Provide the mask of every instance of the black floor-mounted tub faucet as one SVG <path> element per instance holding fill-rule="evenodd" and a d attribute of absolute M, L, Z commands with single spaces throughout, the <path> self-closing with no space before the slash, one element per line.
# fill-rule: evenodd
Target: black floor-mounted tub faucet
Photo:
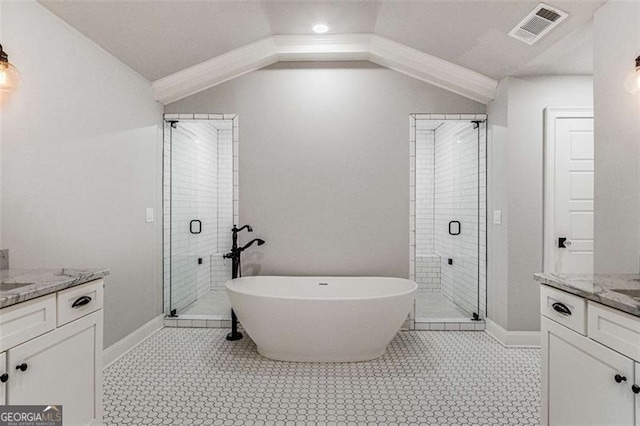
<path fill-rule="evenodd" d="M 261 239 L 254 239 L 250 241 L 242 247 L 238 247 L 237 241 L 239 232 L 245 229 L 249 232 L 253 232 L 251 225 L 245 225 L 239 228 L 234 224 L 232 230 L 232 247 L 230 252 L 223 255 L 223 258 L 232 260 L 232 279 L 235 279 L 241 276 L 241 253 L 255 243 L 259 246 L 264 244 L 266 242 Z M 238 320 L 233 308 L 231 311 L 231 322 L 232 330 L 226 337 L 227 340 L 233 341 L 242 339 L 243 335 L 237 329 Z"/>

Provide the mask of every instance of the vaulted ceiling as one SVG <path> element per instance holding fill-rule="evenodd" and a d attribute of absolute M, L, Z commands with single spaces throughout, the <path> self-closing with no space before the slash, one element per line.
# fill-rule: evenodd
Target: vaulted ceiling
<path fill-rule="evenodd" d="M 541 74 L 588 74 L 592 72 L 592 38 L 590 23 L 594 12 L 605 0 L 547 1 L 547 3 L 568 13 L 569 18 L 531 47 L 508 36 L 508 32 L 540 2 L 521 0 L 485 1 L 458 0 L 442 1 L 336 1 L 277 1 L 273 0 L 201 1 L 175 0 L 171 1 L 125 0 L 110 1 L 42 0 L 41 4 L 151 81 L 155 81 L 270 36 L 312 34 L 311 25 L 319 21 L 327 22 L 331 28 L 329 34 L 372 34 L 436 57 L 497 80 L 508 75 Z"/>

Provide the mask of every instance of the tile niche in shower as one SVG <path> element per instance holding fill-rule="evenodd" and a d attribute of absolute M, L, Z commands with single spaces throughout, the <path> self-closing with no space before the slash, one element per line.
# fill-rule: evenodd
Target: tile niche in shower
<path fill-rule="evenodd" d="M 484 318 L 486 307 L 486 118 L 485 114 L 471 115 L 457 115 L 416 114 L 411 116 L 411 199 L 410 276 L 418 283 L 414 314 L 415 324 L 433 322 L 445 324 L 462 323 Z"/>
<path fill-rule="evenodd" d="M 163 175 L 164 207 L 164 306 L 166 315 L 176 315 L 181 318 L 209 318 L 224 319 L 230 317 L 230 305 L 223 285 L 231 276 L 231 264 L 221 256 L 231 248 L 231 231 L 237 210 L 237 184 L 234 180 L 234 172 L 237 167 L 237 116 L 217 114 L 205 115 L 166 114 L 165 118 L 164 135 L 164 171 Z"/>

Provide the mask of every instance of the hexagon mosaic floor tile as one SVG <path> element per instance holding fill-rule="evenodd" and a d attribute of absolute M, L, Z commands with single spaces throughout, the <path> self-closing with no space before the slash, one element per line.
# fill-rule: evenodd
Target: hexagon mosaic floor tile
<path fill-rule="evenodd" d="M 105 424 L 238 425 L 430 425 L 539 424 L 540 396 L 540 351 L 536 349 L 506 349 L 483 332 L 414 331 L 398 333 L 381 359 L 358 363 L 296 363 L 272 361 L 257 354 L 254 344 L 248 337 L 234 343 L 224 340 L 228 330 L 207 328 L 164 328 L 105 370 L 104 386 Z"/>

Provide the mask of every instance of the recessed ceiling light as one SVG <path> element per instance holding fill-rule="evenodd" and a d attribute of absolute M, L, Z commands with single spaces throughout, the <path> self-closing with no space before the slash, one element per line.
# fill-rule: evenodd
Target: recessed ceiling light
<path fill-rule="evenodd" d="M 325 33 L 329 30 L 329 26 L 327 24 L 323 23 L 316 23 L 318 24 L 314 24 L 312 28 L 314 32 L 320 34 Z"/>

